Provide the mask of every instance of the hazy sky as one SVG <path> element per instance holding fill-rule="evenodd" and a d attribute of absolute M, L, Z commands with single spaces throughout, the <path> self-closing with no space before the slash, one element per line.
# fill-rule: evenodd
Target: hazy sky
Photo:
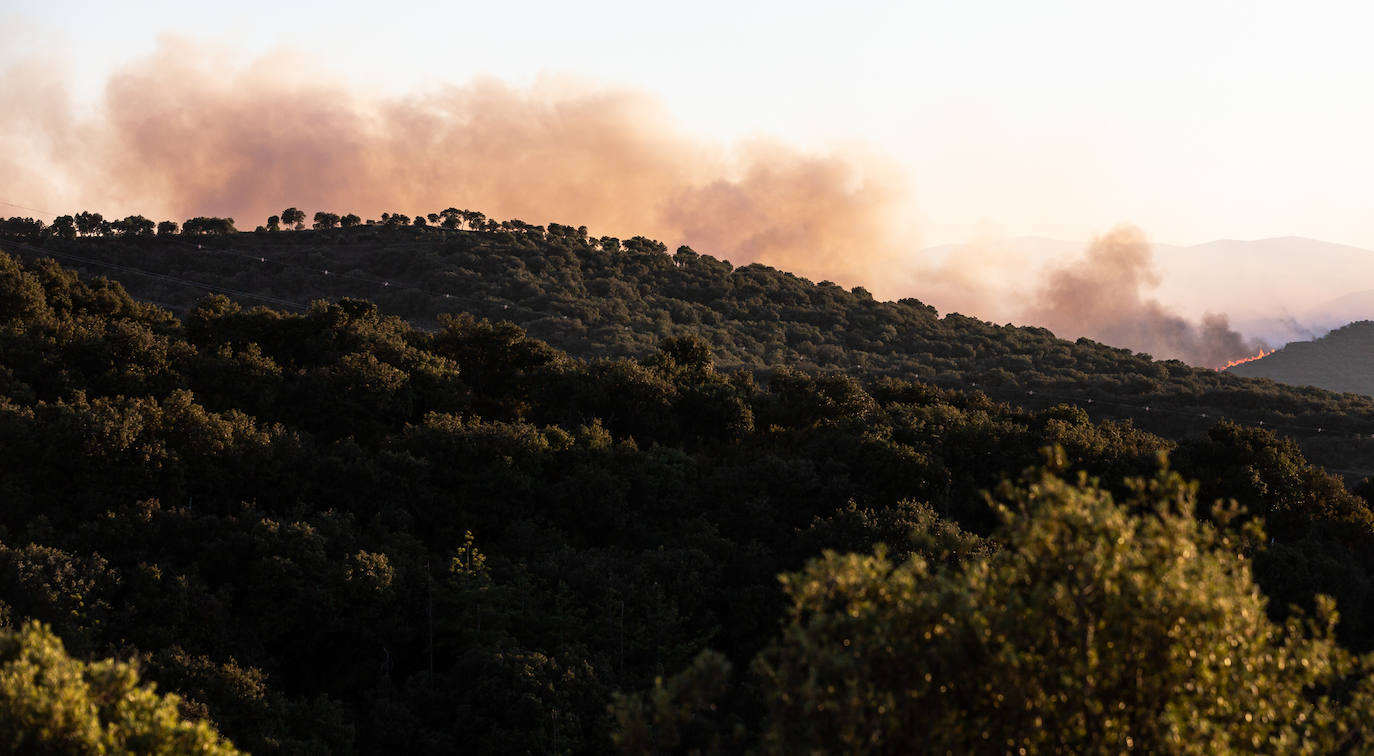
<path fill-rule="evenodd" d="M 684 131 L 723 143 L 764 134 L 808 151 L 863 150 L 881 156 L 903 175 L 912 236 L 923 246 L 989 236 L 1036 235 L 1082 240 L 1128 220 L 1160 241 L 1188 244 L 1215 239 L 1302 235 L 1374 248 L 1374 56 L 1368 52 L 1374 5 L 1351 2 L 1048 2 L 838 3 L 702 1 L 672 5 L 643 2 L 358 2 L 114 3 L 8 0 L 0 8 L 0 61 L 37 61 L 60 76 L 78 102 L 95 103 L 111 73 L 154 52 L 162 35 L 176 35 L 239 64 L 285 49 L 301 53 L 295 60 L 364 90 L 396 95 L 491 77 L 522 86 L 551 79 L 646 92 L 659 99 Z M 0 192 L 0 200 L 23 204 L 27 199 Z"/>

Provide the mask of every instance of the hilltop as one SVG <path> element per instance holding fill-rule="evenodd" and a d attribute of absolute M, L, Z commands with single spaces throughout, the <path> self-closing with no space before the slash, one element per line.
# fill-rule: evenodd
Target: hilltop
<path fill-rule="evenodd" d="M 665 336 L 694 335 L 707 341 L 722 369 L 749 369 L 762 377 L 779 368 L 841 372 L 862 379 L 889 377 L 922 380 L 941 387 L 976 390 L 1033 410 L 1068 401 L 1100 419 L 1130 419 L 1141 427 L 1174 439 L 1201 436 L 1221 417 L 1277 429 L 1298 440 L 1313 459 L 1356 480 L 1374 474 L 1374 441 L 1365 430 L 1374 422 L 1374 399 L 1266 383 L 1168 361 L 1082 339 L 1068 342 L 1041 328 L 997 325 L 957 314 L 943 315 L 918 300 L 878 301 L 862 288 L 847 289 L 757 264 L 741 266 L 687 248 L 671 251 L 653 239 L 596 237 L 568 225 L 482 220 L 476 229 L 393 224 L 319 230 L 209 234 L 12 237 L 8 249 L 34 259 L 48 254 L 91 275 L 105 275 L 126 285 L 134 295 L 184 313 L 209 292 L 223 292 L 246 304 L 304 311 L 313 299 L 364 298 L 422 328 L 435 328 L 442 313 L 460 312 L 515 323 L 531 335 L 581 358 L 649 356 Z"/>
<path fill-rule="evenodd" d="M 1240 376 L 1266 378 L 1293 386 L 1313 386 L 1336 392 L 1352 392 L 1374 397 L 1374 321 L 1365 320 L 1348 324 L 1312 341 L 1293 342 L 1260 359 L 1234 366 L 1228 371 Z"/>

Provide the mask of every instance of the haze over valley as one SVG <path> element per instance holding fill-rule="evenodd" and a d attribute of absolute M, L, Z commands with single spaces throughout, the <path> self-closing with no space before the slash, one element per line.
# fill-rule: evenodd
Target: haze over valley
<path fill-rule="evenodd" d="M 1230 326 L 1250 341 L 1259 341 L 1271 348 L 1293 341 L 1307 341 L 1352 321 L 1374 317 L 1374 292 L 1366 283 L 1374 280 L 1374 251 L 1300 237 L 1285 237 L 1259 240 L 1221 240 L 1189 246 L 1150 242 L 1146 276 L 1135 282 L 1140 298 L 1156 300 L 1164 310 L 1197 324 L 1210 315 L 1227 314 Z M 939 282 L 938 286 L 926 285 L 919 296 L 944 311 L 957 311 L 1000 322 L 1047 325 L 1034 317 L 1037 284 L 1057 269 L 1081 257 L 1089 244 L 1031 236 L 925 248 L 919 255 L 927 267 L 921 273 Z M 1067 328 L 1065 336 L 1091 335 L 1082 328 Z"/>

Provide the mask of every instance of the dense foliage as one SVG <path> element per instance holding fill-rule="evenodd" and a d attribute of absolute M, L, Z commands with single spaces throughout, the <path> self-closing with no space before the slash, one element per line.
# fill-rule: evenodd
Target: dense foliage
<path fill-rule="evenodd" d="M 317 304 L 298 314 L 243 308 L 224 296 L 206 297 L 180 317 L 135 299 L 109 280 L 84 281 L 51 261 L 26 265 L 0 254 L 0 578 L 6 618 L 46 622 L 76 659 L 138 658 L 142 676 L 179 695 L 183 717 L 210 719 L 235 745 L 253 752 L 604 752 L 613 737 L 709 688 L 724 688 L 711 722 L 699 722 L 691 705 L 675 732 L 729 749 L 764 745 L 779 715 L 758 703 L 767 679 L 742 674 L 793 616 L 776 576 L 801 569 L 825 551 L 866 552 L 887 543 L 886 560 L 956 566 L 1023 547 L 982 493 L 1035 464 L 1048 444 L 1130 501 L 1125 478 L 1150 474 L 1165 451 L 1184 476 L 1201 481 L 1200 500 L 1235 496 L 1249 512 L 1228 522 L 1225 548 L 1250 557 L 1273 621 L 1283 621 L 1293 603 L 1319 615 L 1318 593 L 1336 597 L 1342 654 L 1374 647 L 1374 520 L 1367 504 L 1270 431 L 1220 421 L 1203 435 L 1166 438 L 1065 405 L 1031 409 L 1000 403 L 981 393 L 874 372 L 863 378 L 818 368 L 761 370 L 676 324 L 632 357 L 574 358 L 508 323 L 455 314 L 422 331 L 356 298 Z M 843 298 L 847 329 L 863 335 L 862 313 L 895 313 L 938 329 L 955 327 L 915 304 L 882 303 L 759 268 L 745 275 Z M 990 334 L 1023 334 L 1074 354 L 1118 354 L 1099 345 L 1065 345 L 1035 331 L 980 326 Z M 615 265 L 660 265 L 662 250 L 630 251 Z M 459 233 L 427 248 L 490 242 L 484 234 Z M 1246 536 L 1245 522 L 1264 517 L 1273 543 Z M 557 247 L 531 241 L 520 254 L 557 260 Z M 661 680 L 657 702 L 634 695 Z M 702 258 L 664 271 L 724 264 Z"/>
<path fill-rule="evenodd" d="M 585 227 L 490 220 L 480 213 L 449 208 L 418 227 L 401 213 L 337 229 L 325 212 L 310 231 L 225 234 L 214 236 L 87 234 L 68 239 L 42 230 L 11 235 L 13 251 L 57 257 L 92 274 L 113 276 L 141 298 L 185 314 L 207 290 L 229 294 L 240 301 L 302 311 L 312 299 L 365 298 L 423 328 L 436 328 L 443 313 L 458 312 L 516 323 L 533 336 L 580 358 L 649 357 L 663 337 L 693 335 L 706 340 L 722 369 L 745 368 L 763 375 L 780 366 L 808 372 L 837 371 L 865 380 L 888 376 L 983 393 L 1034 410 L 1066 402 L 1086 408 L 1094 419 L 1132 419 L 1138 426 L 1172 439 L 1205 434 L 1219 417 L 1274 429 L 1298 440 L 1308 457 L 1355 480 L 1374 474 L 1374 398 L 1287 386 L 1152 358 L 1083 339 L 1073 342 L 1057 339 L 1047 329 L 1001 326 L 956 314 L 941 316 L 918 300 L 878 301 L 861 288 L 849 290 L 757 264 L 737 266 L 685 247 L 672 252 L 655 239 L 592 237 Z M 290 207 L 294 221 L 289 227 L 305 228 L 305 213 Z"/>
<path fill-rule="evenodd" d="M 1047 472 L 1033 476 L 1024 487 L 1005 487 L 1001 552 L 969 558 L 954 566 L 931 564 L 917 555 L 898 565 L 884 556 L 828 555 L 783 581 L 792 603 L 782 637 L 758 664 L 769 689 L 765 741 L 774 752 L 899 753 L 915 742 L 935 753 L 1011 752 L 1016 753 L 1329 753 L 1370 748 L 1372 679 L 1331 639 L 1330 622 L 1276 624 L 1269 619 L 1246 560 L 1222 534 L 1197 520 L 1194 490 L 1173 473 L 1133 481 L 1123 502 L 1082 477 L 1074 484 Z"/>
<path fill-rule="evenodd" d="M 239 752 L 224 742 L 206 721 L 186 721 L 178 710 L 179 698 L 159 695 L 149 686 L 140 683 L 138 671 L 130 664 L 109 659 L 90 664 L 71 658 L 48 628 L 33 621 L 18 629 L 0 629 L 0 748 L 9 753 L 78 753 L 201 754 L 230 756 Z"/>
<path fill-rule="evenodd" d="M 936 560 L 919 554 L 894 561 L 881 546 L 873 554 L 825 554 L 782 581 L 791 603 L 780 635 L 753 663 L 755 686 L 732 690 L 731 662 L 719 654 L 705 651 L 687 669 L 641 694 L 616 696 L 617 744 L 626 752 L 712 752 L 736 747 L 749 736 L 740 725 L 720 718 L 720 703 L 742 698 L 765 711 L 757 750 L 766 753 L 1190 753 L 1195 754 L 1368 752 L 1373 738 L 1371 657 L 1358 658 L 1332 640 L 1332 602 L 1323 599 L 1314 618 L 1273 622 L 1252 579 L 1250 561 L 1231 539 L 1238 533 L 1198 521 L 1196 486 L 1163 468 L 1152 478 L 1130 478 L 1120 503 L 1094 480 L 1061 478 L 1062 450 L 1050 449 L 1053 468 L 1029 471 L 1020 485 L 999 487 L 999 550 L 984 549 L 978 540 L 947 526 Z M 1236 513 L 1224 508 L 1213 513 L 1223 524 Z M 1263 539 L 1254 523 L 1239 532 Z"/>

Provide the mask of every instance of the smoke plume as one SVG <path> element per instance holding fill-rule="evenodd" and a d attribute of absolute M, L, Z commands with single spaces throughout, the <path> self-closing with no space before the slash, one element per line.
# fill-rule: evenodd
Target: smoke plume
<path fill-rule="evenodd" d="M 35 71 L 9 71 L 6 90 L 0 109 L 28 115 L 0 117 L 0 143 L 8 154 L 30 155 L 25 165 L 7 165 L 11 193 L 27 204 L 45 203 L 56 212 L 99 211 L 111 216 L 135 213 L 178 220 L 195 215 L 232 216 L 240 228 L 252 228 L 288 206 L 376 217 L 382 212 L 429 213 L 451 206 L 481 210 L 493 218 L 586 225 L 594 235 L 649 235 L 671 245 L 686 244 L 739 264 L 757 261 L 850 285 L 879 279 L 878 271 L 898 256 L 888 230 L 906 195 L 895 175 L 861 153 L 810 154 L 765 139 L 726 147 L 684 134 L 653 97 L 633 92 L 600 90 L 563 81 L 546 81 L 524 88 L 484 79 L 418 96 L 391 98 L 362 96 L 287 55 L 271 55 L 246 66 L 231 65 L 186 42 L 165 38 L 155 54 L 112 75 L 97 113 L 79 116 L 59 96 L 62 82 L 43 82 Z"/>
<path fill-rule="evenodd" d="M 954 312 L 998 323 L 1021 321 L 1031 299 L 1025 283 L 1027 279 L 1042 275 L 1037 265 L 1015 250 L 997 240 L 976 239 L 970 242 L 937 250 L 938 254 L 915 261 L 910 286 L 918 298 L 944 312 Z"/>
<path fill-rule="evenodd" d="M 1039 290 L 1006 273 L 1018 268 L 1011 252 L 976 244 L 935 265 L 914 258 L 920 240 L 898 220 L 910 215 L 910 200 L 901 177 L 880 158 L 854 149 L 814 155 L 764 138 L 725 146 L 689 135 L 652 96 L 549 78 L 521 87 L 486 79 L 403 98 L 361 94 L 297 57 L 278 52 L 242 66 L 186 41 L 164 37 L 155 53 L 111 75 L 97 108 L 78 110 L 48 64 L 32 61 L 0 73 L 0 170 L 7 179 L 3 199 L 62 213 L 91 210 L 113 217 L 137 213 L 159 220 L 205 215 L 234 217 L 239 228 L 250 229 L 289 206 L 374 217 L 384 212 L 430 213 L 452 206 L 480 210 L 494 218 L 585 225 L 595 235 L 648 235 L 673 246 L 684 243 L 735 263 L 762 262 L 819 280 L 865 285 L 885 299 L 914 295 L 972 315 L 1046 325 L 1063 336 L 1083 336 L 1209 367 L 1255 351 L 1220 315 L 1190 324 L 1141 294 L 1156 283 L 1146 242 L 1134 229 L 1121 229 L 1095 241 L 1084 261 L 1050 271 Z"/>
<path fill-rule="evenodd" d="M 1226 314 L 1206 314 L 1200 323 L 1192 323 L 1166 310 L 1157 302 L 1142 293 L 1160 284 L 1152 265 L 1152 249 L 1141 230 L 1125 225 L 1093 240 L 1084 258 L 1049 272 L 1025 321 L 1045 326 L 1063 338 L 1087 337 L 1107 344 L 1142 351 L 1161 359 L 1176 358 L 1193 365 L 1218 367 L 1237 357 L 1253 354 L 1265 344 L 1249 341 L 1231 328 Z"/>

